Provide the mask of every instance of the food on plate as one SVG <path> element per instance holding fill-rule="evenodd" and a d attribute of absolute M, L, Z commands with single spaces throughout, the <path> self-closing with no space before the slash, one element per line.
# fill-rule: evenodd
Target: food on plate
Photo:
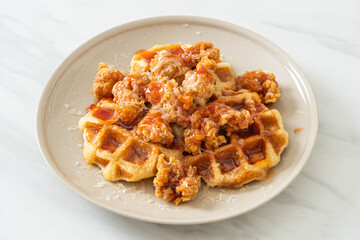
<path fill-rule="evenodd" d="M 83 131 L 84 141 L 83 150 L 84 158 L 90 163 L 99 166 L 108 181 L 139 181 L 143 179 L 154 177 L 155 195 L 167 201 L 173 201 L 176 205 L 192 200 L 197 196 L 202 180 L 211 187 L 238 188 L 251 181 L 264 179 L 271 168 L 278 164 L 281 154 L 288 144 L 288 134 L 284 129 L 280 113 L 275 109 L 269 109 L 268 104 L 274 104 L 281 95 L 274 73 L 266 73 L 259 69 L 236 77 L 231 65 L 220 58 L 220 51 L 209 42 L 200 42 L 195 44 L 173 45 L 156 45 L 149 49 L 136 52 L 131 61 L 131 72 L 126 75 L 104 63 L 100 63 L 93 87 L 93 91 L 97 101 L 87 109 L 87 114 L 79 120 L 79 128 Z"/>

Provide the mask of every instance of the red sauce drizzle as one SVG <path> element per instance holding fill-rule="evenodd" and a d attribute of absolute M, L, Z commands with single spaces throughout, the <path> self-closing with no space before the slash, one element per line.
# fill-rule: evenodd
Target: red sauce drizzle
<path fill-rule="evenodd" d="M 181 56 L 185 51 L 181 45 L 172 45 L 172 47 L 170 51 L 171 53 L 177 55 Z"/>
<path fill-rule="evenodd" d="M 161 112 L 155 112 L 148 114 L 144 119 L 142 123 L 142 125 L 155 125 L 161 123 L 162 123 L 161 116 L 162 115 Z"/>
<path fill-rule="evenodd" d="M 161 82 L 150 82 L 145 88 L 145 95 L 148 100 L 153 104 L 156 104 L 160 102 L 161 100 L 163 90 Z"/>
<path fill-rule="evenodd" d="M 206 84 L 214 82 L 214 76 L 205 68 L 201 67 L 201 68 L 193 70 L 192 73 L 192 75 L 196 77 L 204 83 Z"/>
<path fill-rule="evenodd" d="M 153 50 L 145 50 L 137 53 L 138 55 L 139 56 L 144 59 L 149 63 L 151 62 L 151 61 L 155 56 L 158 52 Z M 182 57 L 185 51 L 181 45 L 171 45 L 170 48 L 169 52 L 173 54 L 178 55 Z"/>
<path fill-rule="evenodd" d="M 85 111 L 87 112 L 85 113 L 87 113 L 96 107 L 96 105 L 92 104 L 88 107 L 87 107 Z"/>
<path fill-rule="evenodd" d="M 138 53 L 137 53 L 140 57 L 144 59 L 149 63 L 151 62 L 151 61 L 157 53 L 156 51 L 150 51 L 144 50 L 146 51 L 142 51 Z"/>
<path fill-rule="evenodd" d="M 97 117 L 98 118 L 103 120 L 107 120 L 111 119 L 114 114 L 114 111 L 107 109 L 99 107 L 97 107 L 93 114 L 93 116 Z"/>

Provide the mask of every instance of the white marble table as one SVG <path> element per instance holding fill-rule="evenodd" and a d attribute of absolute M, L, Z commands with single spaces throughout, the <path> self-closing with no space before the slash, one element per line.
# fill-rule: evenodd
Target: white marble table
<path fill-rule="evenodd" d="M 0 139 L 1 158 L 0 163 L 0 239 L 220 239 L 360 239 L 360 96 L 360 1 L 250 1 L 198 1 L 190 0 L 173 3 L 169 1 L 100 1 L 44 1 L 0 1 L 0 68 L 1 78 L 0 93 L 2 97 Z M 285 50 L 299 64 L 311 83 L 317 100 L 319 112 L 319 129 L 317 141 L 308 163 L 297 179 L 279 196 L 265 205 L 245 215 L 217 223 L 189 226 L 169 226 L 142 222 L 122 217 L 98 207 L 77 195 L 60 182 L 43 160 L 36 142 L 35 129 L 36 108 L 42 91 L 51 74 L 66 56 L 83 42 L 107 29 L 132 20 L 145 17 L 175 14 L 197 15 L 216 18 L 235 23 L 263 35 Z"/>

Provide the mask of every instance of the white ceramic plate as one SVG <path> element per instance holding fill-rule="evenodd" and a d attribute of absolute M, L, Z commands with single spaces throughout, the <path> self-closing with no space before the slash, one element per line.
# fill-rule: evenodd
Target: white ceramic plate
<path fill-rule="evenodd" d="M 271 200 L 288 186 L 300 172 L 308 159 L 316 137 L 318 121 L 315 100 L 309 83 L 294 61 L 279 48 L 261 36 L 239 26 L 213 19 L 184 16 L 170 16 L 145 19 L 118 26 L 91 39 L 76 50 L 58 67 L 45 88 L 39 104 L 37 116 L 37 137 L 43 155 L 49 165 L 61 180 L 78 194 L 98 205 L 122 215 L 146 221 L 170 224 L 191 224 L 217 221 L 243 214 Z M 95 101 L 90 91 L 99 62 L 103 61 L 120 69 L 129 69 L 129 63 L 134 52 L 140 49 L 149 48 L 155 44 L 195 43 L 200 41 L 211 41 L 222 52 L 224 61 L 230 62 L 237 74 L 241 74 L 246 70 L 262 69 L 275 74 L 283 95 L 274 106 L 282 115 L 285 127 L 289 134 L 289 145 L 282 155 L 281 162 L 270 173 L 266 180 L 252 183 L 239 190 L 221 189 L 202 189 L 195 200 L 177 207 L 156 198 L 150 179 L 139 183 L 127 183 L 115 184 L 104 181 L 97 168 L 88 166 L 83 159 L 81 146 L 83 142 L 82 133 L 77 127 L 78 122 L 86 107 Z M 292 132 L 297 128 L 305 128 L 297 135 Z"/>

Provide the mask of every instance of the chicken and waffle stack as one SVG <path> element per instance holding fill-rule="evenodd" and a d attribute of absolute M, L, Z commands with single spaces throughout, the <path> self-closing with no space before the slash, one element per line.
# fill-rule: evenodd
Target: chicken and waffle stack
<path fill-rule="evenodd" d="M 209 42 L 202 42 L 192 45 L 157 45 L 150 49 L 137 52 L 132 59 L 130 72 L 126 77 L 118 70 L 101 63 L 95 78 L 93 90 L 98 102 L 89 107 L 87 113 L 79 122 L 79 127 L 84 133 L 83 155 L 87 161 L 100 167 L 105 178 L 110 181 L 126 180 L 133 181 L 154 177 L 155 195 L 167 201 L 172 201 L 176 204 L 194 199 L 199 191 L 202 179 L 210 186 L 236 188 L 255 180 L 261 180 L 266 176 L 270 168 L 278 164 L 281 154 L 288 143 L 288 134 L 284 129 L 280 113 L 274 109 L 269 110 L 266 104 L 273 103 L 281 96 L 273 73 L 265 73 L 259 69 L 236 77 L 229 63 L 223 62 L 220 58 L 220 51 Z"/>

